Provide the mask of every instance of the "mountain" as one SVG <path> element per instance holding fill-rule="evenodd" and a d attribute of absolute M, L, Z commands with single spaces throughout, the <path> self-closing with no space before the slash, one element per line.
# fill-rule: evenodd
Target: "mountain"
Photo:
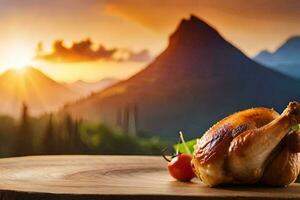
<path fill-rule="evenodd" d="M 273 53 L 266 50 L 265 50 L 261 52 L 256 56 L 254 58 L 256 61 L 278 71 L 295 78 L 300 79 L 300 36 L 295 36 L 290 38 L 286 41 L 275 51 Z"/>
<path fill-rule="evenodd" d="M 62 106 L 67 102 L 76 100 L 80 95 L 59 83 L 51 79 L 44 74 L 40 71 L 31 67 L 29 67 L 23 70 L 9 70 L 0 75 L 0 114 L 7 114 L 16 117 L 20 116 L 21 104 L 26 103 L 29 107 L 31 114 L 39 114 L 39 113 L 52 111 Z"/>
<path fill-rule="evenodd" d="M 105 89 L 110 86 L 117 83 L 120 80 L 116 79 L 110 78 L 106 78 L 95 82 L 87 82 L 80 80 L 77 81 L 69 84 L 64 84 L 65 86 L 74 91 L 84 96 L 88 95 L 93 92 L 97 92 Z"/>
<path fill-rule="evenodd" d="M 176 140 L 179 129 L 183 130 L 188 138 L 198 136 L 216 122 L 226 116 L 241 109 L 260 106 L 272 107 L 281 111 L 289 101 L 300 99 L 299 82 L 265 67 L 257 63 L 246 56 L 238 49 L 225 40 L 214 28 L 193 15 L 188 19 L 183 19 L 175 31 L 170 37 L 168 46 L 152 63 L 143 70 L 130 78 L 78 102 L 65 107 L 60 113 L 69 113 L 74 116 L 89 120 L 99 120 L 104 122 L 121 126 L 127 130 L 132 130 L 136 127 L 140 134 L 155 135 Z"/>

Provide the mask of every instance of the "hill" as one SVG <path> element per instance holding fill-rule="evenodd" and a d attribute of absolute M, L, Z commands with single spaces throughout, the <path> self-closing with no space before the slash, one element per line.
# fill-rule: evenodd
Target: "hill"
<path fill-rule="evenodd" d="M 57 109 L 65 103 L 69 101 L 72 101 L 79 97 L 79 94 L 71 90 L 59 83 L 53 80 L 44 74 L 40 71 L 31 67 L 29 67 L 23 70 L 9 70 L 0 75 L 0 114 L 7 114 L 15 117 L 19 116 L 22 103 L 26 103 L 29 107 L 31 114 L 38 114 L 44 112 L 48 112 L 53 111 Z"/>
<path fill-rule="evenodd" d="M 183 19 L 175 31 L 170 37 L 168 46 L 152 63 L 143 70 L 130 78 L 76 103 L 65 107 L 62 113 L 69 113 L 73 116 L 91 120 L 101 120 L 111 124 L 116 124 L 132 131 L 136 128 L 141 133 L 161 136 L 167 138 L 176 139 L 178 130 L 183 130 L 187 136 L 194 137 L 200 135 L 214 123 L 227 115 L 242 109 L 259 106 L 273 107 L 279 110 L 283 109 L 290 100 L 300 99 L 299 83 L 281 74 L 271 70 L 257 63 L 246 56 L 242 52 L 227 41 L 212 27 L 193 15 L 188 19 Z"/>
<path fill-rule="evenodd" d="M 286 41 L 276 50 L 274 52 L 270 52 L 265 50 L 261 52 L 256 56 L 254 58 L 256 61 L 282 73 L 290 76 L 294 78 L 300 79 L 300 36 L 295 36 L 290 38 Z"/>

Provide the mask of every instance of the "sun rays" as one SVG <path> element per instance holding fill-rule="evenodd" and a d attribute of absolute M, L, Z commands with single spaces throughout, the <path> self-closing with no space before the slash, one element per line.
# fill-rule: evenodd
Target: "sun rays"
<path fill-rule="evenodd" d="M 49 92 L 45 83 L 45 80 L 41 79 L 39 75 L 38 76 L 35 68 L 29 67 L 23 68 L 16 68 L 12 69 L 5 74 L 4 82 L 9 83 L 2 85 L 3 90 L 6 95 L 6 97 L 10 97 L 7 103 L 7 107 L 11 109 L 14 107 L 19 106 L 23 103 L 30 104 L 29 106 L 35 110 L 34 108 L 38 107 L 40 109 L 47 111 L 54 106 L 48 101 Z"/>

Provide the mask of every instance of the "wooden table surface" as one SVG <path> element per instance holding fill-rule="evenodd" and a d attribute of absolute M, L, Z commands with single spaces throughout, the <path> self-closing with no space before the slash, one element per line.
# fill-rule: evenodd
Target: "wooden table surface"
<path fill-rule="evenodd" d="M 168 174 L 166 167 L 166 163 L 161 157 L 135 156 L 35 156 L 31 157 L 10 158 L 0 159 L 0 200 L 20 199 L 24 200 L 28 199 L 33 200 L 37 199 L 58 200 L 78 199 L 82 200 L 89 199 L 119 199 L 153 199 L 157 200 L 164 199 L 168 200 L 179 199 L 189 200 L 190 199 L 195 199 L 199 200 L 204 199 L 300 199 L 300 184 L 294 184 L 286 188 L 248 187 L 234 187 L 208 188 L 196 179 L 189 183 L 184 183 L 173 180 Z"/>

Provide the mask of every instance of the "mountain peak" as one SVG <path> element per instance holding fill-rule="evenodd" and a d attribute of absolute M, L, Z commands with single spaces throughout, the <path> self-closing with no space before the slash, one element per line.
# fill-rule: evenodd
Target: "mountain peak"
<path fill-rule="evenodd" d="M 191 14 L 189 20 L 187 20 L 191 23 L 199 24 L 203 24 L 207 26 L 209 26 L 209 25 L 195 15 L 193 14 Z"/>
<path fill-rule="evenodd" d="M 298 35 L 299 36 L 294 36 L 290 37 L 283 42 L 274 52 L 267 52 L 263 51 L 258 54 L 254 59 L 258 62 L 284 74 L 297 79 L 300 79 L 300 36 Z"/>
<path fill-rule="evenodd" d="M 110 87 L 103 91 L 90 96 L 83 100 L 65 107 L 61 114 L 68 113 L 73 116 L 94 120 L 98 120 L 124 127 L 127 131 L 129 126 L 138 124 L 138 132 L 151 133 L 158 133 L 162 136 L 174 138 L 172 134 L 182 129 L 189 133 L 194 133 L 193 137 L 211 126 L 212 121 L 220 119 L 222 115 L 246 108 L 260 105 L 279 108 L 291 99 L 295 99 L 300 93 L 298 83 L 285 76 L 268 69 L 254 62 L 246 56 L 238 49 L 222 38 L 216 30 L 203 21 L 192 15 L 189 19 L 182 20 L 176 30 L 170 38 L 170 44 L 150 65 L 130 78 Z M 278 95 L 269 102 L 275 90 L 284 91 L 284 95 Z M 132 116 L 132 120 L 124 120 L 124 113 Z"/>
<path fill-rule="evenodd" d="M 269 56 L 272 54 L 271 52 L 265 49 L 266 50 L 263 50 L 260 52 L 255 56 L 255 60 L 260 61 L 260 59 L 264 59 L 264 57 Z"/>
<path fill-rule="evenodd" d="M 277 52 L 291 50 L 299 51 L 300 47 L 300 36 L 293 36 L 291 37 L 281 46 L 277 49 Z"/>
<path fill-rule="evenodd" d="M 55 81 L 42 72 L 36 68 L 31 67 L 27 67 L 23 69 L 9 69 L 0 75 L 0 90 L 1 92 L 0 105 L 6 105 L 1 107 L 0 108 L 0 112 L 6 114 L 16 117 L 20 114 L 18 105 L 25 101 L 28 105 L 32 114 L 34 115 L 39 114 L 46 112 L 54 111 L 60 107 L 66 102 L 75 100 L 81 96 L 78 92 L 69 89 L 63 85 Z"/>
<path fill-rule="evenodd" d="M 33 67 L 29 66 L 28 67 L 21 69 L 9 69 L 2 74 L 1 73 L 1 77 L 5 76 L 20 77 L 32 77 L 30 76 L 42 77 L 50 80 L 51 79 L 44 74 L 44 73 L 37 69 Z"/>
<path fill-rule="evenodd" d="M 174 33 L 170 36 L 170 46 L 181 44 L 182 45 L 186 45 L 190 46 L 199 45 L 199 43 L 203 44 L 204 43 L 210 43 L 211 45 L 211 42 L 222 38 L 218 32 L 210 25 L 196 16 L 192 14 L 191 14 L 189 19 L 182 19 Z"/>
<path fill-rule="evenodd" d="M 300 41 L 300 35 L 295 35 L 291 37 L 286 41 L 292 41 L 293 42 Z"/>
<path fill-rule="evenodd" d="M 277 68 L 284 72 L 286 74 L 290 75 L 295 76 L 294 72 L 284 67 L 285 66 L 299 66 L 300 62 L 300 37 L 299 35 L 297 36 L 293 36 L 289 38 L 273 52 L 272 53 L 268 52 L 269 53 L 263 52 L 259 53 L 254 59 L 259 62 L 263 64 L 268 66 L 272 66 Z M 279 68 L 277 67 L 282 66 Z"/>

